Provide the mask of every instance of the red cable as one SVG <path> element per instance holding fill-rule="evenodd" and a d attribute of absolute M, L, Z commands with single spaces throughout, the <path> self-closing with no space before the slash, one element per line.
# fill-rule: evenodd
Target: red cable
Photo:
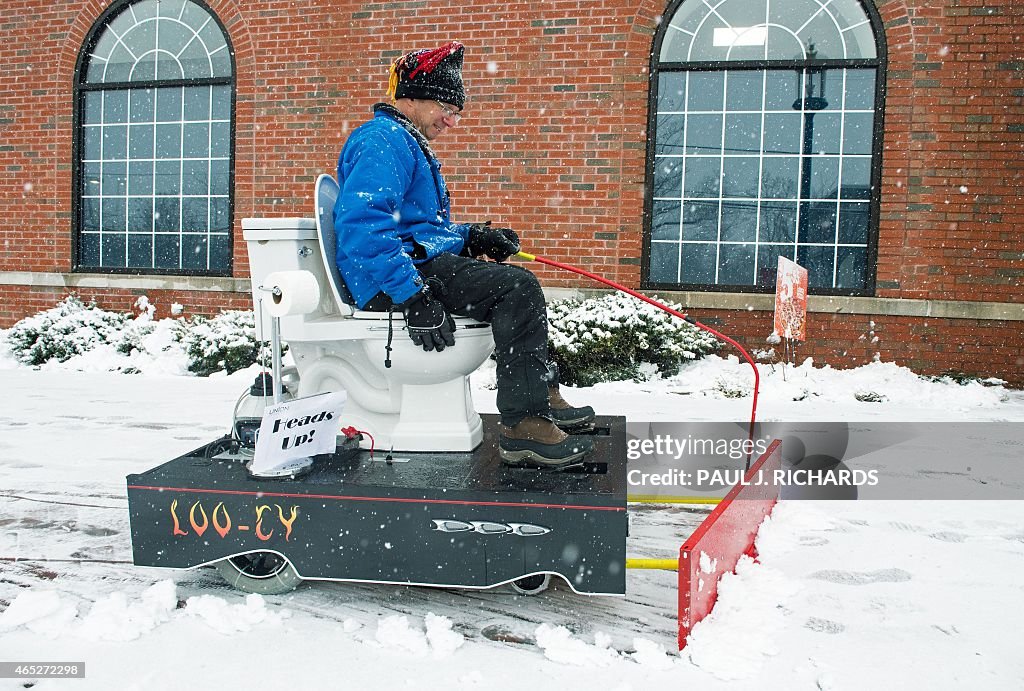
<path fill-rule="evenodd" d="M 719 339 L 731 344 L 740 351 L 753 370 L 754 378 L 753 397 L 749 433 L 749 438 L 753 439 L 756 417 L 756 411 L 759 389 L 759 372 L 753 359 L 744 347 L 733 339 L 684 314 L 627 287 L 605 278 L 571 265 L 534 255 L 528 255 L 536 261 L 587 277 L 635 297 L 693 325 L 710 333 Z"/>

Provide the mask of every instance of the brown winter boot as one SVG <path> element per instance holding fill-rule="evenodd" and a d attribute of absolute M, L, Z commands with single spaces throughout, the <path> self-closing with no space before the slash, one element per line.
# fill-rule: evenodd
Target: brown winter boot
<path fill-rule="evenodd" d="M 593 440 L 588 437 L 568 435 L 560 429 L 549 419 L 538 416 L 529 416 L 514 426 L 508 427 L 502 425 L 498 444 L 500 457 L 505 465 L 517 467 L 532 467 L 554 469 L 561 469 L 580 464 L 584 456 L 593 449 Z"/>
<path fill-rule="evenodd" d="M 548 397 L 552 421 L 561 429 L 570 433 L 587 431 L 593 428 L 595 419 L 595 412 L 591 406 L 573 407 L 562 397 L 557 383 L 548 387 Z"/>

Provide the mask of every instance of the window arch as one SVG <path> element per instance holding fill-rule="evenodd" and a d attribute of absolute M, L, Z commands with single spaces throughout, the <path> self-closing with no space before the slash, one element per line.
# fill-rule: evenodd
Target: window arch
<path fill-rule="evenodd" d="M 669 7 L 656 36 L 652 58 L 643 280 L 646 287 L 744 291 L 772 291 L 779 255 L 793 259 L 808 269 L 811 290 L 817 294 L 873 294 L 879 195 L 884 56 L 879 19 L 872 5 L 855 0 L 678 0 Z"/>
<path fill-rule="evenodd" d="M 179 273 L 230 276 L 233 179 L 234 55 L 225 30 L 213 12 L 198 0 L 129 0 L 113 4 L 93 26 L 80 54 L 76 73 L 75 96 L 74 265 L 77 270 L 134 273 Z"/>

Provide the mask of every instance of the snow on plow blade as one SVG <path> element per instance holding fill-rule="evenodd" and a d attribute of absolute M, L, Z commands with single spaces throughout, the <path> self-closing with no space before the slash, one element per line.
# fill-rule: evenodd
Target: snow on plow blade
<path fill-rule="evenodd" d="M 781 467 L 781 441 L 775 440 L 749 470 L 742 481 L 735 486 L 684 543 L 680 550 L 678 573 L 679 592 L 678 617 L 679 621 L 678 638 L 679 649 L 685 647 L 687 637 L 695 625 L 710 613 L 716 601 L 719 580 L 724 574 L 732 572 L 743 554 L 756 557 L 754 542 L 761 524 L 777 502 L 779 494 L 779 484 L 768 479 Z"/>

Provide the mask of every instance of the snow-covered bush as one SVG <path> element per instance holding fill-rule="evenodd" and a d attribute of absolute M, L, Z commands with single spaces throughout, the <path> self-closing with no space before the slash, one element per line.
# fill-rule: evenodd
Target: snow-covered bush
<path fill-rule="evenodd" d="M 654 366 L 661 375 L 674 375 L 684 361 L 697 359 L 717 349 L 718 345 L 714 337 L 671 315 L 636 298 L 618 293 L 613 293 L 598 298 L 560 301 L 549 304 L 549 346 L 552 358 L 559 366 L 561 381 L 569 385 L 586 386 L 605 381 L 646 379 L 642 364 L 647 363 Z M 680 305 L 666 302 L 669 307 L 679 311 Z"/>
<path fill-rule="evenodd" d="M 120 345 L 125 327 L 131 320 L 128 315 L 105 311 L 92 304 L 86 305 L 75 295 L 70 295 L 54 307 L 19 321 L 8 331 L 7 338 L 12 354 L 23 364 L 37 366 L 53 359 L 63 362 L 76 355 L 84 353 L 104 344 Z"/>
<path fill-rule="evenodd" d="M 200 376 L 208 376 L 214 372 L 225 371 L 229 374 L 258 362 L 265 365 L 269 363 L 269 342 L 256 340 L 254 313 L 250 311 L 223 311 L 217 316 L 209 319 L 199 316 L 192 317 L 190 324 L 182 321 L 181 339 L 189 359 L 189 370 Z"/>

